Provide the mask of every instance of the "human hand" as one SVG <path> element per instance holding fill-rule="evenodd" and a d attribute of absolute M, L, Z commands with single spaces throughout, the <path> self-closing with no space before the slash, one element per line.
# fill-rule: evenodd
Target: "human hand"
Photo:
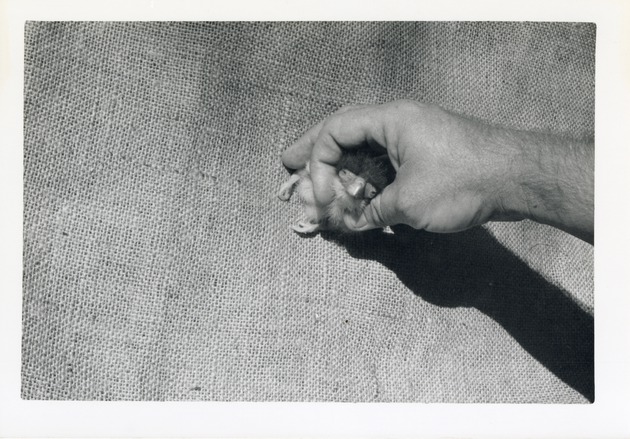
<path fill-rule="evenodd" d="M 357 231 L 403 223 L 419 229 L 437 232 L 453 232 L 486 222 L 500 211 L 501 197 L 506 191 L 505 170 L 509 163 L 499 145 L 488 145 L 485 138 L 489 127 L 478 122 L 449 113 L 438 107 L 411 101 L 399 101 L 380 105 L 342 108 L 306 133 L 282 154 L 283 163 L 290 168 L 302 168 L 309 159 L 316 201 L 323 208 L 331 202 L 332 194 L 327 183 L 335 173 L 335 165 L 339 160 L 343 148 L 355 148 L 365 146 L 386 151 L 396 172 L 396 179 L 368 205 L 358 221 L 349 216 L 344 219 L 349 229 Z"/>
<path fill-rule="evenodd" d="M 396 101 L 380 105 L 344 107 L 309 130 L 282 154 L 282 162 L 289 168 L 300 169 L 309 161 L 316 204 L 322 213 L 333 197 L 329 183 L 336 173 L 335 168 L 344 148 L 368 147 L 386 152 L 396 172 L 395 180 L 373 199 L 358 219 L 347 215 L 344 220 L 348 229 L 358 231 L 398 224 L 403 224 L 433 232 L 455 232 L 493 220 L 517 220 L 528 218 L 556 226 L 592 243 L 592 144 L 578 142 L 552 136 L 493 127 L 475 120 L 449 112 L 436 106 L 413 101 Z"/>

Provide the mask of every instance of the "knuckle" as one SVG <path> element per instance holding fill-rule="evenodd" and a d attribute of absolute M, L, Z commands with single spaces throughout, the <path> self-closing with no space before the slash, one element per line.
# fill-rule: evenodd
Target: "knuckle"
<path fill-rule="evenodd" d="M 338 114 L 334 114 L 330 116 L 324 121 L 323 130 L 325 132 L 330 133 L 330 132 L 335 130 L 339 125 L 340 121 Z"/>
<path fill-rule="evenodd" d="M 329 142 L 334 139 L 334 133 L 338 132 L 341 127 L 342 127 L 341 123 L 341 119 L 338 114 L 333 114 L 324 120 L 321 131 L 320 130 L 319 137 L 321 139 Z"/>
<path fill-rule="evenodd" d="M 427 105 L 414 100 L 408 99 L 403 99 L 401 100 L 395 101 L 393 106 L 396 111 L 406 113 L 416 113 Z"/>
<path fill-rule="evenodd" d="M 340 150 L 335 139 L 335 134 L 340 127 L 339 119 L 332 116 L 324 121 L 322 128 L 315 143 L 316 145 L 314 152 L 315 157 L 321 159 L 327 158 L 331 153 Z"/>
<path fill-rule="evenodd" d="M 427 104 L 408 99 L 404 99 L 385 104 L 384 111 L 385 116 L 390 122 L 396 126 L 402 126 L 399 124 L 407 125 L 411 122 L 422 118 L 426 112 Z"/>
<path fill-rule="evenodd" d="M 342 114 L 352 110 L 358 109 L 363 107 L 363 105 L 344 105 L 335 111 L 333 114 Z"/>

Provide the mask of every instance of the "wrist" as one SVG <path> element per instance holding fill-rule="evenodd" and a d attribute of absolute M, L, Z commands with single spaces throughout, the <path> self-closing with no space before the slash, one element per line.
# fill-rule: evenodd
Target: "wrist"
<path fill-rule="evenodd" d="M 572 234 L 588 242 L 593 242 L 593 143 L 544 134 L 515 131 L 504 131 L 503 137 L 512 156 L 509 173 L 512 177 L 506 186 L 499 211 L 505 219 L 529 219 L 539 223 L 550 225 Z"/>

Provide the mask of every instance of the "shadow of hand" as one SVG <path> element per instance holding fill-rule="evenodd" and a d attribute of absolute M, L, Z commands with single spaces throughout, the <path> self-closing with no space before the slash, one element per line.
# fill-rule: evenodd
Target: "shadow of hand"
<path fill-rule="evenodd" d="M 377 230 L 357 234 L 340 236 L 326 235 L 322 237 L 341 243 L 354 258 L 375 260 L 394 272 L 409 289 L 427 302 L 444 307 L 474 307 L 495 320 L 525 349 L 549 370 L 592 402 L 594 398 L 594 330 L 593 317 L 577 305 L 564 291 L 548 282 L 502 245 L 481 227 L 454 234 L 432 234 L 399 225 L 393 235 Z"/>

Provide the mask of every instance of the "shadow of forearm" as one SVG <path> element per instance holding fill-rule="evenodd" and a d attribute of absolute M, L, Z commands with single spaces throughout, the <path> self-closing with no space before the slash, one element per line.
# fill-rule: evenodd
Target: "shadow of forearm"
<path fill-rule="evenodd" d="M 498 242 L 481 227 L 450 235 L 432 234 L 401 227 L 395 236 L 376 231 L 333 238 L 343 245 L 353 257 L 376 260 L 394 272 L 405 285 L 418 296 L 435 305 L 449 307 L 474 307 L 495 320 L 528 352 L 550 371 L 589 400 L 594 401 L 594 328 L 593 317 L 577 305 L 564 291 L 548 282 Z"/>

